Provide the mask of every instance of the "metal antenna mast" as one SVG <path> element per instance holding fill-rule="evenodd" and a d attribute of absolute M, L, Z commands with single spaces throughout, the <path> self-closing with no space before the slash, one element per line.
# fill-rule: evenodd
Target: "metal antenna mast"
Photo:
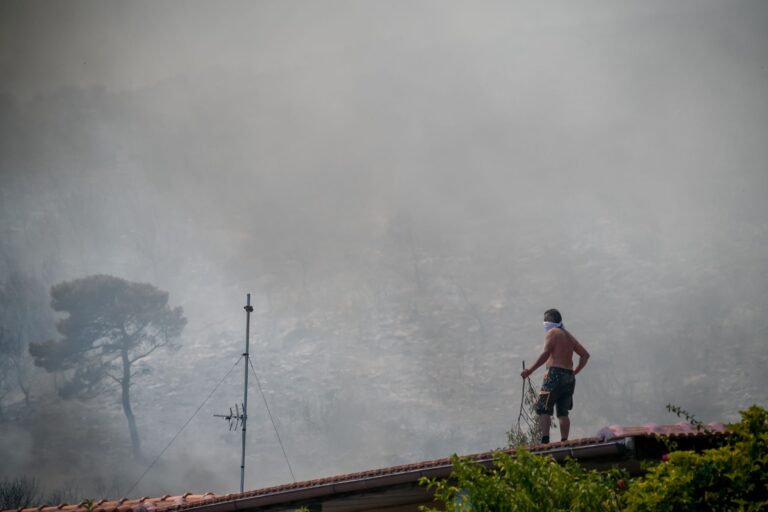
<path fill-rule="evenodd" d="M 242 424 L 242 444 L 240 474 L 240 493 L 244 491 L 245 460 L 246 446 L 246 431 L 247 415 L 248 393 L 248 371 L 250 363 L 249 356 L 249 339 L 250 315 L 254 309 L 251 305 L 251 294 L 247 293 L 247 302 L 244 308 L 246 312 L 246 324 L 245 351 L 241 357 L 245 359 L 244 372 L 244 384 L 243 401 L 240 407 L 236 404 L 234 413 L 230 407 L 229 414 L 222 415 L 218 414 L 214 414 L 214 416 L 226 419 L 229 423 L 230 430 L 235 430 Z"/>
<path fill-rule="evenodd" d="M 250 314 L 255 310 L 251 305 L 251 294 L 247 293 L 247 302 L 244 308 L 246 312 L 246 328 L 245 351 L 242 355 L 241 359 L 245 359 L 244 372 L 244 382 L 243 401 L 241 405 L 235 404 L 234 412 L 230 406 L 229 414 L 214 414 L 215 417 L 219 417 L 228 421 L 230 431 L 237 430 L 242 424 L 242 442 L 240 492 L 244 492 L 245 459 L 246 447 L 246 436 L 248 393 L 248 373 L 249 367 L 254 372 L 254 376 L 276 435 L 281 447 L 287 465 L 292 477 L 296 481 L 293 471 L 289 462 L 281 439 L 276 425 L 257 375 L 253 366 L 250 362 L 249 347 Z M 239 359 L 235 366 L 241 361 Z M 229 373 L 234 370 L 234 366 Z"/>
<path fill-rule="evenodd" d="M 251 294 L 248 292 L 246 305 L 244 308 L 246 312 L 246 326 L 245 349 L 243 356 L 245 360 L 244 371 L 244 391 L 242 407 L 242 439 L 241 468 L 240 493 L 244 492 L 245 459 L 246 447 L 246 430 L 247 416 L 248 394 L 248 373 L 250 361 L 249 360 L 249 337 L 250 315 L 254 308 L 251 305 Z"/>

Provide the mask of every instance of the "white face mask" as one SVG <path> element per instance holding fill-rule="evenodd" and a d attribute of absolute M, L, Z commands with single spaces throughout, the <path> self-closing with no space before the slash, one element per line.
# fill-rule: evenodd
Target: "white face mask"
<path fill-rule="evenodd" d="M 545 333 L 554 328 L 563 328 L 563 324 L 562 322 L 558 323 L 548 322 L 543 322 Z"/>

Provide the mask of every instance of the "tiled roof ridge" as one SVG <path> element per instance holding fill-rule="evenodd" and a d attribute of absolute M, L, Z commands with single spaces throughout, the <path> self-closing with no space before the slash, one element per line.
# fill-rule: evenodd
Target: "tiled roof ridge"
<path fill-rule="evenodd" d="M 194 494 L 190 492 L 177 496 L 166 495 L 157 498 L 153 498 L 145 496 L 137 499 L 122 498 L 115 500 L 102 499 L 97 501 L 89 500 L 82 500 L 77 503 L 62 503 L 55 505 L 44 505 L 15 509 L 7 509 L 0 512 L 52 512 L 56 511 L 71 512 L 111 512 L 150 511 L 164 510 L 176 506 L 190 504 L 203 504 L 217 495 L 209 491 L 201 494 Z"/>
<path fill-rule="evenodd" d="M 237 493 L 217 495 L 212 492 L 197 494 L 188 492 L 178 496 L 165 495 L 159 498 L 143 497 L 136 499 L 122 498 L 117 500 L 83 501 L 77 504 L 44 505 L 19 509 L 9 509 L 0 512 L 157 512 L 186 510 L 205 505 L 210 505 L 275 494 L 287 493 L 298 490 L 331 486 L 381 477 L 386 477 L 451 466 L 451 456 L 436 459 L 382 468 L 378 468 L 268 487 Z M 638 426 L 611 425 L 600 430 L 596 436 L 558 442 L 528 446 L 528 450 L 535 453 L 597 445 L 630 437 L 647 437 L 651 436 L 672 437 L 691 437 L 709 435 L 723 435 L 727 433 L 726 427 L 721 423 L 709 423 L 701 430 L 686 422 L 681 422 L 671 425 L 660 425 L 653 423 L 648 423 Z M 498 448 L 493 450 L 460 456 L 463 460 L 488 461 L 500 452 L 514 455 L 516 448 Z"/>
<path fill-rule="evenodd" d="M 705 425 L 695 425 L 685 421 L 682 421 L 675 424 L 667 425 L 661 425 L 651 422 L 638 426 L 632 426 L 610 425 L 599 430 L 596 437 L 603 441 L 615 439 L 620 439 L 628 437 L 646 437 L 650 436 L 671 437 L 687 437 L 705 435 L 723 435 L 728 433 L 726 425 L 720 422 L 712 422 Z"/>
<path fill-rule="evenodd" d="M 382 468 L 378 468 L 297 482 L 224 495 L 216 496 L 205 504 L 215 504 L 268 495 L 325 486 L 331 486 L 373 478 L 410 473 L 417 471 L 451 466 L 452 456 L 436 459 Z M 568 441 L 528 446 L 527 449 L 532 452 L 537 452 L 553 450 L 559 448 L 567 448 L 597 444 L 601 442 L 596 436 Z M 459 456 L 463 459 L 478 461 L 490 460 L 499 452 L 514 454 L 517 449 L 508 447 L 495 449 L 477 453 Z M 189 504 L 173 507 L 173 511 L 194 508 L 199 504 Z M 168 509 L 157 508 L 157 512 Z"/>
<path fill-rule="evenodd" d="M 105 512 L 160 512 L 168 510 L 184 510 L 204 504 L 217 503 L 281 492 L 326 485 L 332 485 L 374 477 L 406 473 L 422 469 L 450 466 L 452 456 L 382 468 L 377 468 L 267 487 L 244 492 L 220 495 L 210 492 L 197 495 L 189 492 L 178 496 L 165 495 L 155 498 L 145 496 L 136 499 L 122 498 L 114 500 L 101 500 L 97 502 L 83 500 L 76 504 L 43 505 L 18 509 L 7 509 L 0 512 Z M 598 438 L 583 438 L 570 441 L 528 446 L 528 450 L 534 452 L 569 446 L 577 446 L 598 443 Z M 515 448 L 499 448 L 491 450 L 459 456 L 463 459 L 476 460 L 490 460 L 497 452 L 515 453 Z"/>

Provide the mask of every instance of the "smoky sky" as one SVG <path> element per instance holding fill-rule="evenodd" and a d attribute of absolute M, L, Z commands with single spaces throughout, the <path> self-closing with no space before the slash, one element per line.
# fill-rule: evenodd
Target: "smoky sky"
<path fill-rule="evenodd" d="M 768 5 L 761 1 L 602 2 L 284 1 L 262 2 L 5 2 L 0 3 L 0 214 L 3 282 L 16 271 L 45 289 L 63 280 L 104 273 L 158 285 L 189 318 L 181 352 L 153 357 L 134 393 L 139 426 L 149 451 L 157 453 L 242 350 L 244 293 L 253 293 L 255 361 L 300 479 L 503 446 L 518 403 L 520 360 L 532 361 L 541 349 L 541 312 L 555 305 L 593 356 L 578 389 L 574 436 L 590 435 L 608 423 L 677 422 L 663 412 L 666 402 L 695 408 L 709 420 L 733 420 L 741 407 L 766 400 L 765 383 L 734 379 L 765 362 L 767 233 Z M 24 472 L 48 463 L 44 477 L 60 483 L 73 460 L 85 474 L 96 456 L 118 461 L 126 449 L 124 420 L 114 399 L 69 406 L 55 397 L 55 377 L 37 371 L 35 409 L 62 426 L 54 431 L 8 420 L 4 450 Z M 210 418 L 238 399 L 238 379 L 224 386 L 161 463 L 165 476 L 138 488 L 141 494 L 235 489 L 237 439 Z M 264 463 L 250 475 L 250 487 L 288 481 L 264 414 L 252 429 L 253 454 Z M 142 468 L 132 467 L 110 476 L 130 481 Z M 54 332 L 52 321 L 34 332 Z"/>

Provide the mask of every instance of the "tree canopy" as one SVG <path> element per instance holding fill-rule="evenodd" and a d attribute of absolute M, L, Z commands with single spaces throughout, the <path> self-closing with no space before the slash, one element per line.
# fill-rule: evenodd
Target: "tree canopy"
<path fill-rule="evenodd" d="M 127 418 L 135 457 L 141 458 L 140 444 L 130 401 L 131 380 L 136 374 L 132 366 L 162 347 L 173 347 L 187 322 L 181 307 L 171 308 L 168 303 L 169 294 L 150 284 L 130 282 L 124 279 L 107 275 L 96 275 L 57 284 L 50 289 L 52 310 L 66 315 L 58 321 L 56 327 L 63 338 L 30 344 L 30 352 L 34 359 L 35 364 L 50 372 L 64 372 L 67 377 L 59 392 L 63 398 L 88 398 L 98 395 L 115 385 L 121 389 L 123 410 Z"/>

